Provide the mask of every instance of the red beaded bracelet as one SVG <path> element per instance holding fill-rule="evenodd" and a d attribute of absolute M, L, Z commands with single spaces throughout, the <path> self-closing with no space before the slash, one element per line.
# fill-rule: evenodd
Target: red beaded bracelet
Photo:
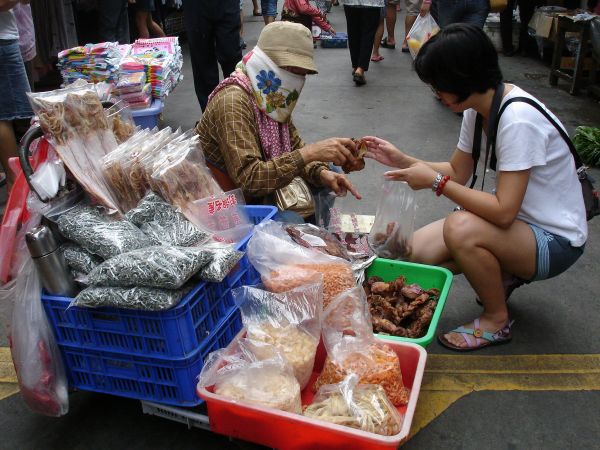
<path fill-rule="evenodd" d="M 441 196 L 441 195 L 446 184 L 450 179 L 451 178 L 447 175 L 445 175 L 440 182 L 435 192 L 436 194 L 436 196 Z"/>

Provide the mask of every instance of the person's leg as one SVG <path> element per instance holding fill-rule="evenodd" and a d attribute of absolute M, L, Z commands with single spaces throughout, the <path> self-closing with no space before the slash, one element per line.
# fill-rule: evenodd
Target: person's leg
<path fill-rule="evenodd" d="M 363 75 L 369 68 L 370 58 L 373 48 L 375 34 L 379 23 L 380 15 L 380 10 L 376 7 L 370 7 L 368 8 L 361 8 L 360 33 L 359 54 L 357 64 L 356 74 Z"/>
<path fill-rule="evenodd" d="M 138 37 L 142 39 L 146 39 L 150 38 L 150 33 L 148 27 L 148 23 L 152 20 L 151 17 L 150 12 L 141 10 L 137 10 L 135 14 L 135 18 L 136 26 L 138 33 Z"/>
<path fill-rule="evenodd" d="M 519 47 L 522 53 L 528 56 L 539 56 L 536 42 L 534 37 L 530 36 L 528 32 L 528 26 L 529 22 L 533 16 L 535 9 L 537 3 L 533 0 L 519 0 L 519 10 L 521 23 L 519 33 Z"/>
<path fill-rule="evenodd" d="M 360 15 L 358 10 L 361 9 L 350 6 L 344 5 L 344 11 L 347 23 L 348 45 L 353 71 L 357 69 L 358 63 L 359 50 L 360 42 Z"/>
<path fill-rule="evenodd" d="M 258 4 L 258 0 L 252 0 L 253 6 L 253 16 L 259 16 L 261 15 L 261 11 L 259 6 Z"/>
<path fill-rule="evenodd" d="M 274 22 L 277 15 L 277 0 L 261 0 L 261 5 L 264 23 L 267 25 L 270 23 Z"/>
<path fill-rule="evenodd" d="M 503 52 L 505 56 L 512 56 L 514 53 L 512 24 L 513 20 L 513 13 L 515 2 L 515 0 L 508 0 L 507 6 L 500 14 L 500 30 L 501 38 L 502 42 Z"/>
<path fill-rule="evenodd" d="M 149 13 L 147 17 L 147 27 L 149 32 L 151 36 L 156 38 L 161 37 L 166 37 L 165 33 L 158 23 L 154 21 L 151 13 Z"/>
<path fill-rule="evenodd" d="M 471 24 L 479 28 L 483 29 L 489 12 L 489 0 L 466 0 L 466 10 L 461 21 L 465 23 Z"/>
<path fill-rule="evenodd" d="M 100 41 L 109 41 L 111 42 L 118 41 L 122 44 L 129 43 L 128 31 L 129 33 L 127 13 L 128 0 L 106 0 L 102 2 L 102 7 L 98 9 L 98 31 Z"/>
<path fill-rule="evenodd" d="M 0 163 L 5 173 L 8 191 L 14 181 L 14 175 L 10 169 L 8 163 L 9 159 L 17 156 L 17 145 L 12 121 L 4 120 L 0 120 Z"/>
<path fill-rule="evenodd" d="M 438 23 L 441 29 L 452 23 L 462 22 L 462 4 L 465 0 L 438 0 L 437 5 Z"/>
<path fill-rule="evenodd" d="M 217 59 L 221 67 L 224 78 L 228 77 L 235 69 L 236 64 L 241 61 L 242 56 L 239 39 L 240 31 L 240 14 L 239 5 L 236 0 L 227 2 L 232 5 L 226 4 L 222 6 L 222 12 L 219 20 L 215 27 L 216 47 L 216 53 Z"/>
<path fill-rule="evenodd" d="M 211 6 L 206 7 L 202 3 L 195 0 L 183 0 L 184 12 L 184 22 L 190 50 L 190 54 L 196 94 L 202 111 L 206 108 L 208 96 L 217 85 L 219 81 L 219 76 L 217 60 L 215 49 L 214 20 L 207 13 L 213 12 L 205 10 Z"/>
<path fill-rule="evenodd" d="M 395 45 L 396 41 L 395 36 L 395 26 L 397 18 L 396 3 L 398 2 L 389 2 L 386 8 L 386 17 L 385 22 L 386 20 L 387 38 L 387 43 L 391 45 Z"/>
<path fill-rule="evenodd" d="M 382 17 L 380 19 L 378 27 L 375 34 L 371 59 L 371 61 L 378 62 L 383 60 L 384 58 L 380 55 L 379 50 L 381 42 L 384 32 L 385 8 L 382 8 Z"/>
<path fill-rule="evenodd" d="M 479 319 L 481 328 L 493 334 L 508 324 L 508 314 L 502 277 L 503 271 L 524 279 L 530 279 L 535 275 L 537 248 L 535 236 L 529 225 L 517 219 L 508 229 L 500 228 L 473 214 L 465 211 L 453 212 L 444 222 L 443 237 L 451 258 L 463 273 L 483 303 L 484 310 Z M 468 345 L 459 333 L 449 333 L 444 336 L 447 341 L 456 346 L 463 347 Z M 473 324 L 467 324 L 465 328 L 473 328 Z"/>

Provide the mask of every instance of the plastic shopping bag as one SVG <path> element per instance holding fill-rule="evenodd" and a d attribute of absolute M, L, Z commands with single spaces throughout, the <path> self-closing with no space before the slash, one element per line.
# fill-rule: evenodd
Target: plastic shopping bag
<path fill-rule="evenodd" d="M 18 379 L 21 395 L 31 410 L 41 414 L 57 417 L 66 414 L 69 406 L 67 389 L 68 383 L 59 349 L 45 314 L 41 301 L 41 284 L 32 260 L 28 257 L 22 267 L 15 285 L 14 306 L 9 336 L 9 342 L 13 361 Z"/>
<path fill-rule="evenodd" d="M 368 238 L 369 244 L 373 251 L 380 257 L 390 259 L 407 259 L 411 253 L 411 241 L 414 229 L 414 224 L 416 212 L 415 192 L 409 187 L 407 183 L 387 180 L 382 187 L 374 223 Z"/>
<path fill-rule="evenodd" d="M 415 59 L 420 49 L 424 43 L 440 31 L 439 26 L 431 15 L 428 13 L 424 16 L 418 15 L 406 38 L 408 47 L 412 57 Z"/>

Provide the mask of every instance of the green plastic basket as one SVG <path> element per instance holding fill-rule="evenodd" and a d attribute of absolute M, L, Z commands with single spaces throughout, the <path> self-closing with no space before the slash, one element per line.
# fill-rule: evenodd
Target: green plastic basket
<path fill-rule="evenodd" d="M 366 277 L 378 276 L 387 282 L 391 281 L 403 274 L 409 284 L 417 283 L 424 289 L 436 288 L 440 290 L 440 297 L 429 327 L 425 336 L 418 338 L 408 338 L 385 335 L 377 335 L 389 339 L 413 343 L 425 347 L 430 344 L 434 337 L 453 279 L 453 275 L 449 270 L 440 267 L 400 261 L 377 258 L 367 270 Z"/>

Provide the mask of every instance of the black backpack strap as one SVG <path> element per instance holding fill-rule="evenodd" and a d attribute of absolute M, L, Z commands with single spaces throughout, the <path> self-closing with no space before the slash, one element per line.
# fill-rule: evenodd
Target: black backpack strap
<path fill-rule="evenodd" d="M 494 129 L 497 131 L 499 120 L 501 115 L 508 106 L 510 104 L 516 102 L 524 102 L 536 108 L 557 130 L 568 146 L 575 161 L 576 169 L 580 169 L 583 165 L 581 160 L 572 141 L 566 132 L 538 102 L 528 97 L 515 97 L 506 101 L 500 110 L 496 118 Z M 493 150 L 493 156 L 495 159 L 495 144 Z"/>
<path fill-rule="evenodd" d="M 472 150 L 473 168 L 472 178 L 470 186 L 471 190 L 473 188 L 478 178 L 476 173 L 478 161 L 480 157 L 481 150 L 481 146 L 482 128 L 483 117 L 478 113 L 476 117 L 474 133 Z"/>

